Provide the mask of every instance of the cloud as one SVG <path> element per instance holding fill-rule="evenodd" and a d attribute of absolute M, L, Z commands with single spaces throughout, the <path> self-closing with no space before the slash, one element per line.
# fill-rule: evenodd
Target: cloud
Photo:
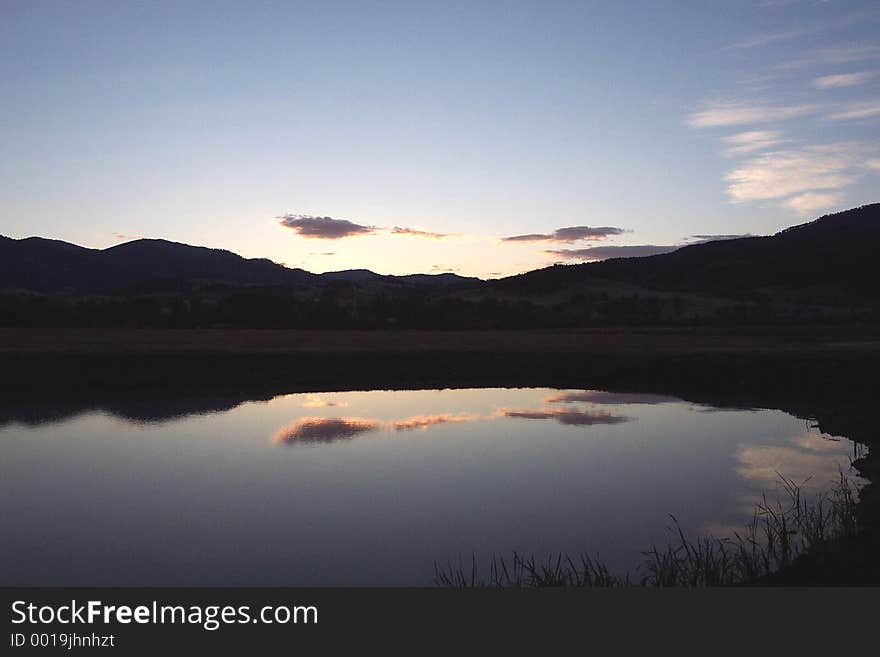
<path fill-rule="evenodd" d="M 782 139 L 782 133 L 778 131 L 765 131 L 758 130 L 737 133 L 723 138 L 724 142 L 731 145 L 723 152 L 727 155 L 734 156 L 747 154 L 761 150 L 766 150 L 783 143 L 787 140 Z"/>
<path fill-rule="evenodd" d="M 880 170 L 880 158 L 873 158 L 866 160 L 865 165 L 868 169 L 875 170 Z"/>
<path fill-rule="evenodd" d="M 397 235 L 403 235 L 427 238 L 432 239 L 441 239 L 452 236 L 457 234 L 452 234 L 424 231 L 411 228 L 395 226 L 391 231 L 392 234 Z"/>
<path fill-rule="evenodd" d="M 310 418 L 303 418 L 281 429 L 273 436 L 272 441 L 277 444 L 301 444 L 333 442 L 352 438 L 360 434 L 378 429 L 381 425 L 378 421 L 359 418 L 328 418 L 312 417 Z"/>
<path fill-rule="evenodd" d="M 308 397 L 306 401 L 303 404 L 304 407 L 313 408 L 334 407 L 341 406 L 347 406 L 347 404 L 343 402 L 338 402 L 330 400 L 326 400 L 318 396 L 313 395 Z"/>
<path fill-rule="evenodd" d="M 546 241 L 562 243 L 569 243 L 581 240 L 602 240 L 608 237 L 622 234 L 626 232 L 624 229 L 616 227 L 604 227 L 575 226 L 571 227 L 560 228 L 549 234 L 526 234 L 502 238 L 502 242 L 527 242 Z"/>
<path fill-rule="evenodd" d="M 809 35 L 818 31 L 817 28 L 804 28 L 795 30 L 781 31 L 759 35 L 727 46 L 726 49 L 747 49 L 766 45 L 777 42 L 789 40 Z"/>
<path fill-rule="evenodd" d="M 567 259 L 574 259 L 586 261 L 595 261 L 613 258 L 640 257 L 668 253 L 678 249 L 681 245 L 635 245 L 633 246 L 615 246 L 593 247 L 578 249 L 545 250 L 545 253 Z"/>
<path fill-rule="evenodd" d="M 871 72 L 856 72 L 858 73 L 839 74 L 829 75 L 818 77 L 813 80 L 813 86 L 819 89 L 829 89 L 854 86 L 866 83 L 875 75 Z"/>
<path fill-rule="evenodd" d="M 505 417 L 527 419 L 553 419 L 564 425 L 585 426 L 622 423 L 630 420 L 630 418 L 613 415 L 607 412 L 573 411 L 558 409 L 534 410 L 517 410 L 499 409 L 499 414 Z"/>
<path fill-rule="evenodd" d="M 481 419 L 481 415 L 462 413 L 460 414 L 444 414 L 422 415 L 415 416 L 400 420 L 392 421 L 389 426 L 396 431 L 404 431 L 417 429 L 424 430 L 431 426 L 449 423 L 458 423 L 475 421 Z"/>
<path fill-rule="evenodd" d="M 852 143 L 839 143 L 771 152 L 751 159 L 727 174 L 727 194 L 733 203 L 782 198 L 822 190 L 836 190 L 844 188 L 854 182 L 858 175 L 856 169 L 859 164 L 860 145 Z"/>
<path fill-rule="evenodd" d="M 782 69 L 793 69 L 816 65 L 823 66 L 846 64 L 854 62 L 880 59 L 880 45 L 848 45 L 846 46 L 826 47 L 809 56 L 784 62 L 777 66 Z"/>
<path fill-rule="evenodd" d="M 757 35 L 733 44 L 724 49 L 747 49 L 800 38 L 831 30 L 840 29 L 874 20 L 878 17 L 875 11 L 863 11 L 851 12 L 832 19 L 827 19 L 819 23 L 788 30 L 783 30 Z M 782 6 L 795 3 L 799 0 L 781 2 L 769 3 L 760 6 Z"/>
<path fill-rule="evenodd" d="M 685 238 L 693 243 L 703 243 L 717 241 L 721 241 L 754 237 L 756 236 L 750 233 L 749 233 L 744 234 L 732 234 L 710 235 L 693 235 L 687 238 Z"/>
<path fill-rule="evenodd" d="M 544 400 L 547 404 L 560 403 L 584 403 L 609 405 L 622 404 L 657 404 L 673 402 L 680 402 L 681 400 L 672 396 L 642 393 L 621 393 L 593 390 L 584 390 L 557 394 Z"/>
<path fill-rule="evenodd" d="M 828 115 L 827 119 L 834 120 L 852 120 L 877 117 L 880 116 L 880 100 L 873 100 L 854 103 L 849 104 L 843 109 Z"/>
<path fill-rule="evenodd" d="M 794 196 L 782 202 L 782 205 L 796 212 L 797 214 L 806 216 L 814 213 L 819 210 L 823 210 L 839 204 L 842 198 L 842 194 L 831 192 L 810 192 Z"/>
<path fill-rule="evenodd" d="M 812 104 L 792 105 L 769 105 L 761 103 L 750 103 L 742 101 L 711 101 L 706 108 L 690 114 L 688 119 L 691 126 L 699 128 L 720 127 L 784 121 L 790 119 L 813 113 L 817 110 L 817 106 Z"/>
<path fill-rule="evenodd" d="M 282 226 L 293 229 L 302 237 L 321 239 L 335 239 L 368 234 L 375 232 L 376 228 L 372 226 L 360 225 L 347 220 L 307 215 L 289 214 L 277 218 Z"/>

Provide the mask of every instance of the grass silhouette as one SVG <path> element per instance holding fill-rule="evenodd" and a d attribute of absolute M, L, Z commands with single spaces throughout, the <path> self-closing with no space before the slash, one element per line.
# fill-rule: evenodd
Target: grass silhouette
<path fill-rule="evenodd" d="M 754 508 L 751 519 L 744 531 L 728 538 L 717 538 L 710 536 L 688 537 L 675 517 L 671 515 L 674 540 L 662 546 L 655 545 L 643 553 L 643 560 L 632 573 L 617 576 L 602 562 L 586 553 L 574 556 L 558 552 L 541 560 L 532 555 L 493 556 L 486 570 L 481 570 L 474 556 L 468 569 L 461 563 L 435 564 L 435 585 L 454 588 L 489 587 L 512 588 L 569 587 L 685 587 L 728 586 L 754 583 L 792 564 L 798 557 L 821 549 L 834 540 L 855 535 L 858 530 L 856 515 L 857 493 L 850 479 L 841 471 L 836 483 L 829 489 L 809 498 L 803 494 L 803 486 L 777 472 L 784 494 L 782 499 L 770 500 L 765 493 Z"/>

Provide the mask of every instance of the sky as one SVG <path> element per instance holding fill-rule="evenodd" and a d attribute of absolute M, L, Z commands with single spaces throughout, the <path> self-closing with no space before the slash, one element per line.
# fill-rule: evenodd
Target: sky
<path fill-rule="evenodd" d="M 318 272 L 363 268 L 386 274 L 453 272 L 485 278 L 513 274 L 549 265 L 653 253 L 717 236 L 769 234 L 827 213 L 880 200 L 880 3 L 802 0 L 635 1 L 303 2 L 159 2 L 0 0 L 0 234 L 16 238 L 38 235 L 101 249 L 142 236 L 221 248 Z"/>

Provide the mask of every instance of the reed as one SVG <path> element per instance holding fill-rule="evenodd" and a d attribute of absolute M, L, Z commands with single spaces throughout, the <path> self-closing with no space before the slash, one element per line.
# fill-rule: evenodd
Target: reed
<path fill-rule="evenodd" d="M 661 546 L 655 545 L 642 553 L 643 559 L 632 574 L 616 575 L 600 560 L 585 553 L 573 557 L 563 553 L 553 554 L 542 560 L 515 552 L 509 557 L 494 555 L 486 568 L 481 568 L 474 554 L 467 568 L 459 557 L 458 563 L 435 564 L 435 582 L 438 586 L 461 588 L 497 587 L 510 588 L 571 587 L 694 587 L 739 585 L 753 583 L 791 564 L 800 556 L 822 549 L 833 540 L 856 535 L 858 528 L 856 516 L 857 493 L 850 479 L 842 471 L 833 486 L 813 496 L 803 494 L 806 481 L 799 484 L 777 472 L 784 495 L 771 501 L 765 493 L 754 508 L 750 521 L 744 531 L 725 538 L 708 536 L 688 537 L 674 516 L 670 516 L 672 540 Z"/>

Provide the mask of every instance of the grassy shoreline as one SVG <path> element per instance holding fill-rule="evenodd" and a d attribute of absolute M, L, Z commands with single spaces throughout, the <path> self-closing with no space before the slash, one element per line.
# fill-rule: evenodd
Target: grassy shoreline
<path fill-rule="evenodd" d="M 707 536 L 689 537 L 682 530 L 675 517 L 671 515 L 673 541 L 642 551 L 643 559 L 633 571 L 618 575 L 599 559 L 585 552 L 573 557 L 564 553 L 554 554 L 542 559 L 514 552 L 510 557 L 495 554 L 482 569 L 474 556 L 469 569 L 459 562 L 435 563 L 435 585 L 450 588 L 605 588 L 641 586 L 651 588 L 725 586 L 750 586 L 772 584 L 774 577 L 801 562 L 822 553 L 839 541 L 856 539 L 859 535 L 856 496 L 852 481 L 841 471 L 837 485 L 812 496 L 805 495 L 802 485 L 777 472 L 786 498 L 771 500 L 765 495 L 755 506 L 752 519 L 743 531 L 726 538 Z"/>

